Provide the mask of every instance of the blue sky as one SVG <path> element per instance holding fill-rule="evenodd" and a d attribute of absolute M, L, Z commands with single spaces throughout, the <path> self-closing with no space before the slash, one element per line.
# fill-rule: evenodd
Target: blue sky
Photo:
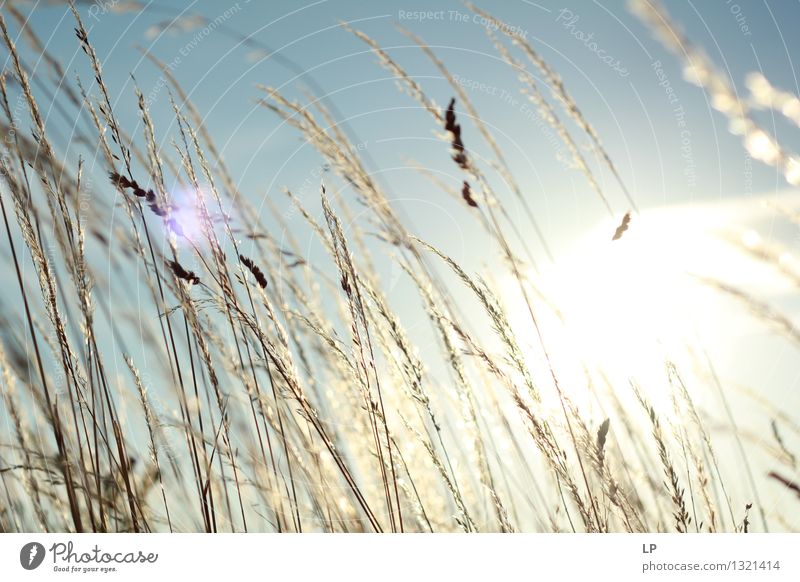
<path fill-rule="evenodd" d="M 313 209 L 318 209 L 318 186 L 321 159 L 296 133 L 255 102 L 263 95 L 256 84 L 279 87 L 288 97 L 303 100 L 310 85 L 325 92 L 324 102 L 346 120 L 349 136 L 362 146 L 371 170 L 412 230 L 475 270 L 498 259 L 484 236 L 477 236 L 466 207 L 434 188 L 407 164 L 416 160 L 454 187 L 462 181 L 430 115 L 402 92 L 365 44 L 337 26 L 344 20 L 378 40 L 439 105 L 446 105 L 454 92 L 433 65 L 395 26 L 400 23 L 424 39 L 455 75 L 472 88 L 468 94 L 493 132 L 556 254 L 564 252 L 607 215 L 582 174 L 558 161 L 553 142 L 520 92 L 514 73 L 499 60 L 482 26 L 464 6 L 456 1 L 371 3 L 336 0 L 312 2 L 238 2 L 148 3 L 144 11 L 115 13 L 113 3 L 81 4 L 81 11 L 99 57 L 122 126 L 142 139 L 131 74 L 148 100 L 161 149 L 169 156 L 178 133 L 160 73 L 136 49 L 143 46 L 164 62 L 175 64 L 172 71 L 204 116 L 244 195 L 265 212 L 264 201 L 269 197 L 280 207 L 288 204 L 280 189 L 289 188 Z M 775 170 L 748 158 L 739 138 L 728 133 L 726 120 L 711 108 L 702 90 L 683 81 L 680 65 L 628 10 L 625 2 L 519 2 L 481 3 L 523 34 L 560 75 L 589 122 L 593 124 L 640 208 L 653 209 L 753 198 L 785 189 L 784 181 Z M 747 72 L 761 69 L 774 85 L 799 93 L 791 55 L 798 53 L 800 40 L 788 31 L 788 23 L 798 21 L 800 4 L 785 2 L 738 4 L 721 0 L 717 2 L 670 2 L 667 9 L 686 32 L 742 90 Z M 72 32 L 72 17 L 65 7 L 39 3 L 25 5 L 34 29 L 72 75 L 78 75 L 92 91 L 92 74 Z M 615 182 L 597 163 L 593 165 L 618 215 L 629 209 Z M 460 108 L 466 146 L 475 155 L 488 155 L 488 149 Z M 198 16 L 218 23 L 210 30 L 201 25 L 158 33 L 158 24 L 175 19 L 184 20 Z M 763 111 L 758 117 L 788 145 L 798 143 L 789 126 Z M 108 196 L 101 158 L 86 162 L 98 172 L 93 196 Z M 58 113 L 46 108 L 49 127 L 58 129 L 66 140 L 70 130 Z M 787 236 L 773 220 L 755 224 L 765 238 Z M 254 61 L 255 42 L 271 48 L 280 56 Z M 311 254 L 319 251 L 310 234 L 302 242 Z M 294 214 L 288 226 L 302 228 L 302 218 Z M 512 196 L 505 193 L 512 212 L 519 210 Z M 305 74 L 286 66 L 279 59 L 288 59 Z M 602 62 L 599 55 L 610 55 L 616 66 Z M 674 92 L 673 102 L 665 90 L 664 79 Z M 71 156 L 88 154 L 72 145 Z"/>
<path fill-rule="evenodd" d="M 477 255 L 477 264 L 494 260 L 485 240 L 472 232 L 467 209 L 434 188 L 407 164 L 415 159 L 455 187 L 462 181 L 430 115 L 402 93 L 365 44 L 337 26 L 343 20 L 375 37 L 440 106 L 446 104 L 454 93 L 433 65 L 394 25 L 405 26 L 428 42 L 453 73 L 470 86 L 469 96 L 493 131 L 553 248 L 560 253 L 607 215 L 581 173 L 558 162 L 552 135 L 543 130 L 513 73 L 498 58 L 483 27 L 463 5 L 456 1 L 371 3 L 331 0 L 311 3 L 242 1 L 238 2 L 148 3 L 144 11 L 114 12 L 124 2 L 81 4 L 81 11 L 99 57 L 122 126 L 142 139 L 131 74 L 148 99 L 161 149 L 169 156 L 177 130 L 161 76 L 136 47 L 144 47 L 164 62 L 174 63 L 173 72 L 203 115 L 243 192 L 259 208 L 268 196 L 279 206 L 287 203 L 280 190 L 286 186 L 316 209 L 320 158 L 300 137 L 255 101 L 263 95 L 256 84 L 278 86 L 287 96 L 303 100 L 310 85 L 325 92 L 324 102 L 346 120 L 348 133 L 362 148 L 375 175 L 415 231 L 461 260 Z M 629 12 L 625 2 L 529 2 L 519 0 L 485 7 L 519 30 L 561 76 L 588 120 L 593 124 L 641 209 L 753 197 L 785 188 L 776 171 L 748 158 L 738 138 L 728 133 L 726 120 L 711 108 L 702 90 L 682 80 L 680 65 Z M 748 72 L 761 69 L 775 86 L 798 92 L 791 55 L 797 54 L 800 41 L 786 29 L 800 14 L 800 5 L 789 3 L 742 4 L 719 2 L 669 2 L 668 10 L 693 42 L 703 47 L 739 88 Z M 23 5 L 34 29 L 71 76 L 78 75 L 92 91 L 92 76 L 72 31 L 72 17 L 64 6 L 39 3 Z M 593 165 L 618 214 L 628 209 L 617 185 L 597 163 Z M 152 34 L 161 22 L 198 16 L 217 23 L 204 31 L 204 24 Z M 469 120 L 461 116 L 466 146 L 475 155 L 489 155 Z M 761 112 L 760 119 L 789 145 L 798 142 L 783 121 Z M 70 129 L 56 111 L 45 107 L 49 125 L 67 139 Z M 253 59 L 254 41 L 270 48 L 280 56 L 261 60 Z M 107 196 L 104 178 L 98 173 L 95 196 Z M 87 166 L 103 172 L 102 159 L 88 159 Z M 300 75 L 278 59 L 285 58 L 307 73 Z M 675 92 L 672 103 L 665 90 L 664 79 Z M 88 154 L 71 144 L 71 157 Z M 599 54 L 613 57 L 615 68 L 603 62 Z"/>
<path fill-rule="evenodd" d="M 582 174 L 558 161 L 558 148 L 519 89 L 516 75 L 498 57 L 482 25 L 461 3 L 451 0 L 386 2 L 323 0 L 316 2 L 150 2 L 142 11 L 115 13 L 126 2 L 97 2 L 79 7 L 102 66 L 120 124 L 143 144 L 133 79 L 147 98 L 161 151 L 174 157 L 171 141 L 180 138 L 160 72 L 140 54 L 139 46 L 173 67 L 173 73 L 202 113 L 243 194 L 266 214 L 265 199 L 286 207 L 285 186 L 318 212 L 318 179 L 336 180 L 320 170 L 320 156 L 293 130 L 256 102 L 264 96 L 257 84 L 277 87 L 290 98 L 305 101 L 309 87 L 347 124 L 345 130 L 367 158 L 367 165 L 411 230 L 473 270 L 499 260 L 496 247 L 478 231 L 468 207 L 435 188 L 408 164 L 416 160 L 453 187 L 459 187 L 464 174 L 454 165 L 432 117 L 404 93 L 364 43 L 338 26 L 344 20 L 377 40 L 439 106 L 446 106 L 454 92 L 439 72 L 395 26 L 403 25 L 424 39 L 468 89 L 469 96 L 492 131 L 556 255 L 569 257 L 573 245 L 609 217 Z M 688 232 L 686 208 L 697 209 L 706 226 L 717 215 L 785 242 L 794 233 L 754 204 L 787 188 L 778 171 L 748 158 L 739 137 L 729 134 L 726 118 L 712 109 L 703 90 L 682 80 L 681 65 L 628 10 L 625 1 L 481 1 L 476 3 L 518 29 L 559 74 L 588 121 L 594 126 L 639 207 L 659 217 L 661 252 L 672 243 L 668 235 L 703 238 L 707 232 Z M 746 74 L 760 70 L 776 86 L 800 94 L 791 55 L 800 54 L 800 41 L 790 26 L 800 18 L 800 2 L 694 2 L 679 0 L 667 3 L 670 14 L 743 93 Z M 797 379 L 794 348 L 751 322 L 723 320 L 733 310 L 714 296 L 710 302 L 722 315 L 699 321 L 723 375 L 773 395 L 776 401 L 795 403 Z M 72 79 L 77 74 L 90 92 L 97 92 L 90 69 L 73 33 L 73 18 L 62 4 L 30 3 L 20 5 L 49 51 L 60 59 Z M 94 177 L 92 196 L 113 200 L 103 160 L 70 139 L 71 124 L 40 95 L 49 128 L 60 150 L 68 146 L 73 165 L 81 153 Z M 413 302 L 418 311 L 407 327 L 426 323 L 410 284 L 392 280 L 399 272 L 386 272 L 391 301 Z M 789 148 L 800 149 L 794 129 L 768 112 L 758 112 L 756 117 Z M 592 163 L 618 217 L 629 208 L 616 182 L 599 163 Z M 457 107 L 467 149 L 477 158 L 491 155 L 461 107 Z M 797 313 L 796 289 L 781 282 L 765 295 Z M 177 17 L 184 22 L 199 15 L 215 24 L 160 31 L 159 24 Z M 46 69 L 20 37 L 17 41 L 28 64 Z M 513 213 L 521 212 L 512 195 L 499 184 L 498 191 Z M 743 264 L 742 276 L 757 285 L 762 272 Z M 308 254 L 330 265 L 308 233 Z M 270 58 L 254 58 L 257 44 L 277 52 Z M 627 307 L 617 298 L 615 303 L 603 305 L 611 316 Z M 728 255 L 706 252 L 704 268 Z M 566 279 L 584 287 L 591 296 L 593 280 Z M 288 218 L 290 228 L 302 228 L 303 219 L 295 214 Z M 696 258 L 691 244 L 675 262 Z M 595 257 L 590 253 L 577 259 L 578 271 Z M 634 258 L 653 267 L 651 258 L 640 252 Z M 121 289 L 133 303 L 136 289 Z M 610 230 L 603 225 L 600 236 L 606 243 Z M 521 233 L 536 248 L 533 232 Z M 13 36 L 20 31 L 8 17 Z"/>
<path fill-rule="evenodd" d="M 441 144 L 430 140 L 435 129 L 429 116 L 398 90 L 364 44 L 336 26 L 340 20 L 350 21 L 382 43 L 439 104 L 446 104 L 453 93 L 435 69 L 393 26 L 405 25 L 434 47 L 453 73 L 470 82 L 495 87 L 494 92 L 478 89 L 469 92 L 479 110 L 494 127 L 522 186 L 533 192 L 531 198 L 552 238 L 568 238 L 603 215 L 581 175 L 556 163 L 552 146 L 532 122 L 513 75 L 498 59 L 480 24 L 459 2 L 412 2 L 372 3 L 331 0 L 305 4 L 293 2 L 151 2 L 143 12 L 103 13 L 104 3 L 81 6 L 93 42 L 104 63 L 105 77 L 118 101 L 117 114 L 131 128 L 137 123 L 130 73 L 134 74 L 145 95 L 155 90 L 151 111 L 167 148 L 173 129 L 166 91 L 157 91 L 159 75 L 134 47 L 142 46 L 167 63 L 180 58 L 173 72 L 196 102 L 245 190 L 256 196 L 275 195 L 282 186 L 298 189 L 317 158 L 308 147 L 302 148 L 295 133 L 278 128 L 276 117 L 256 105 L 258 83 L 282 87 L 287 94 L 302 97 L 300 87 L 308 85 L 274 59 L 258 62 L 247 59 L 254 47 L 242 46 L 231 30 L 266 44 L 307 71 L 336 107 L 378 168 L 395 168 L 411 157 L 425 157 L 425 165 L 454 174 Z M 682 81 L 679 66 L 628 11 L 625 2 L 512 2 L 489 7 L 500 17 L 520 29 L 562 77 L 589 121 L 595 126 L 641 207 L 770 191 L 782 185 L 774 170 L 747 161 L 738 139 L 727 133 L 725 120 L 711 110 L 701 90 Z M 745 72 L 762 69 L 775 85 L 797 91 L 791 60 L 799 41 L 785 29 L 797 17 L 800 6 L 786 3 L 679 2 L 668 3 L 671 14 L 720 67 L 728 69 L 735 84 L 742 87 Z M 63 6 L 37 5 L 29 18 L 50 49 L 87 83 L 91 81 Z M 149 27 L 180 14 L 219 18 L 225 30 L 202 34 L 202 26 L 149 38 Z M 682 157 L 682 137 L 672 108 L 651 64 L 658 60 L 685 111 L 686 126 L 691 133 L 691 160 Z M 396 196 L 426 187 L 413 172 L 396 169 L 380 177 Z M 590 34 L 603 54 L 613 56 L 629 74 L 622 78 L 580 39 Z M 606 182 L 612 199 L 622 211 L 625 205 L 611 182 Z M 441 15 L 421 21 L 408 15 L 433 10 Z M 498 97 L 513 94 L 517 104 Z"/>

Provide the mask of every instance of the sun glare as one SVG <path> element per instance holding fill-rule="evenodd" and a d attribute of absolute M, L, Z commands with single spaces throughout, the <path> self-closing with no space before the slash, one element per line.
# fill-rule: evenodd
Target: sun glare
<path fill-rule="evenodd" d="M 609 222 L 599 225 L 553 265 L 530 276 L 553 309 L 537 306 L 541 327 L 562 386 L 567 394 L 579 404 L 591 404 L 591 395 L 587 387 L 586 373 L 599 373 L 617 387 L 635 382 L 653 404 L 670 407 L 670 392 L 665 367 L 668 361 L 689 369 L 696 365 L 698 353 L 708 341 L 718 346 L 735 340 L 741 332 L 745 314 L 720 298 L 719 292 L 710 287 L 708 281 L 735 282 L 764 278 L 753 258 L 746 255 L 764 243 L 753 229 L 738 230 L 733 245 L 725 217 L 713 217 L 703 210 L 687 208 L 649 211 L 633 218 L 628 231 L 618 240 L 610 240 L 615 227 Z M 541 364 L 539 343 L 515 284 L 508 284 L 506 296 L 519 334 L 526 339 L 533 368 Z"/>
<path fill-rule="evenodd" d="M 171 195 L 173 205 L 170 216 L 169 228 L 178 235 L 177 240 L 187 245 L 201 245 L 208 235 L 206 229 L 215 216 L 210 206 L 213 202 L 206 192 L 199 192 L 189 187 L 182 187 L 174 190 Z M 209 219 L 204 219 L 203 202 L 209 215 Z M 200 196 L 204 197 L 202 202 Z"/>

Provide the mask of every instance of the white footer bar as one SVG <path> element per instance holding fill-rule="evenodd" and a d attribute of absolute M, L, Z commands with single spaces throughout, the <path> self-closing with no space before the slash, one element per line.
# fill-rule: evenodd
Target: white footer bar
<path fill-rule="evenodd" d="M 714 535 L 646 534 L 482 534 L 476 535 L 382 534 L 300 534 L 0 534 L 0 580 L 102 580 L 115 581 L 166 580 L 168 576 L 182 576 L 186 580 L 234 582 L 241 580 L 337 580 L 383 582 L 580 579 L 596 581 L 659 580 L 800 580 L 800 534 L 718 534 Z"/>

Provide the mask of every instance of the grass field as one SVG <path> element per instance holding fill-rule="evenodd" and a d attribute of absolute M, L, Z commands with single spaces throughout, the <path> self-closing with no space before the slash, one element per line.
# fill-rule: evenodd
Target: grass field
<path fill-rule="evenodd" d="M 331 101 L 310 88 L 299 101 L 289 87 L 265 84 L 248 89 L 261 115 L 277 119 L 284 134 L 315 150 L 319 166 L 263 195 L 245 190 L 213 133 L 214 117 L 200 110 L 175 69 L 154 50 L 141 58 L 160 78 L 159 99 L 170 107 L 171 120 L 150 116 L 150 95 L 133 79 L 123 102 L 108 86 L 103 54 L 93 45 L 92 7 L 75 6 L 53 35 L 70 36 L 89 75 L 77 75 L 28 21 L 24 5 L 5 2 L 0 23 L 6 55 L 2 78 L 2 293 L 0 297 L 0 531 L 195 532 L 712 532 L 797 531 L 800 526 L 800 419 L 796 386 L 777 381 L 775 367 L 797 357 L 800 329 L 790 310 L 800 282 L 795 256 L 800 209 L 792 192 L 742 204 L 724 200 L 664 208 L 640 207 L 637 191 L 536 41 L 477 5 L 461 8 L 482 23 L 480 41 L 491 48 L 494 66 L 515 76 L 517 92 L 564 159 L 536 159 L 536 167 L 582 180 L 585 195 L 578 203 L 596 209 L 592 222 L 565 246 L 554 242 L 528 179 L 519 177 L 488 110 L 477 110 L 475 85 L 452 73 L 441 51 L 406 28 L 403 36 L 447 84 L 447 99 L 429 94 L 425 78 L 405 71 L 402 51 L 392 51 L 351 20 L 335 32 L 355 41 L 397 86 L 416 117 L 423 114 L 438 162 L 421 162 L 413 144 L 396 143 L 405 167 L 427 185 L 425 191 L 389 193 L 392 172 L 379 170 Z M 800 101 L 756 73 L 748 78 L 749 96 L 741 94 L 657 3 L 633 1 L 633 11 L 702 92 L 754 162 L 774 168 L 784 189 L 800 182 L 800 163 L 754 114 L 769 109 L 795 122 Z M 425 206 L 401 201 L 418 198 L 446 209 L 454 226 L 420 232 L 413 223 L 425 219 Z M 719 353 L 738 333 L 755 343 L 739 356 Z M 263 168 L 265 184 L 285 159 Z M 53 135 L 53 127 L 68 128 L 66 140 Z"/>

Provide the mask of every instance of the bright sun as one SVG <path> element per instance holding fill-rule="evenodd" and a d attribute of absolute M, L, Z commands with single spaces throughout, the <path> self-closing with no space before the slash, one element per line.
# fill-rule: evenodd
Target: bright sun
<path fill-rule="evenodd" d="M 634 217 L 629 230 L 617 241 L 610 240 L 615 226 L 609 222 L 599 225 L 555 264 L 531 276 L 556 312 L 544 303 L 535 305 L 551 358 L 566 393 L 578 404 L 591 404 L 592 397 L 587 389 L 587 373 L 601 373 L 611 386 L 626 386 L 634 380 L 653 404 L 670 406 L 670 393 L 664 368 L 669 361 L 688 370 L 696 368 L 705 345 L 724 346 L 742 332 L 747 311 L 712 287 L 707 281 L 716 280 L 733 284 L 776 277 L 748 253 L 764 243 L 753 229 L 733 227 L 730 216 L 720 212 L 710 213 L 701 208 L 651 210 Z M 544 362 L 539 343 L 515 284 L 505 285 L 507 301 L 520 336 L 526 340 L 532 368 L 541 369 Z M 774 287 L 787 284 L 775 279 L 768 283 Z M 548 382 L 545 374 L 539 381 Z"/>

